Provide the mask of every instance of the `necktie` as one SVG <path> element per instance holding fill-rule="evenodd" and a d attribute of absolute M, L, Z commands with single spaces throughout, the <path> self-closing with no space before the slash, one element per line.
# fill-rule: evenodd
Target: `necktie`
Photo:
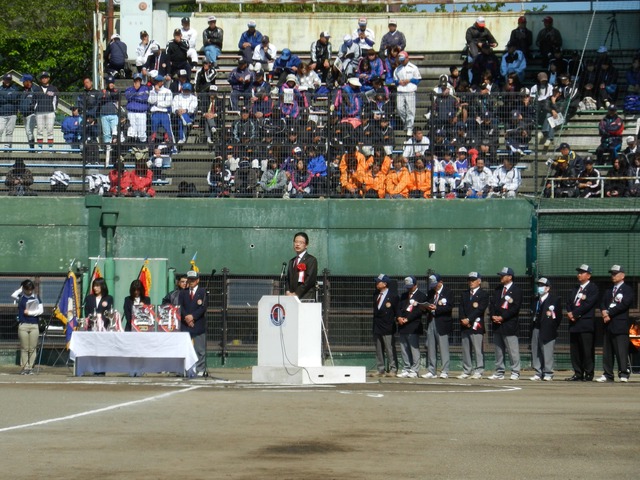
<path fill-rule="evenodd" d="M 507 290 L 506 286 L 505 288 L 504 286 L 502 293 L 502 297 L 506 296 Z"/>
<path fill-rule="evenodd" d="M 618 286 L 614 286 L 612 292 L 612 297 L 615 301 L 616 294 L 618 289 Z"/>
<path fill-rule="evenodd" d="M 194 296 L 194 290 L 192 289 L 190 289 L 190 299 L 193 300 Z"/>
<path fill-rule="evenodd" d="M 377 307 L 380 308 L 380 303 L 383 297 L 383 294 L 381 293 L 379 293 L 376 304 L 377 304 Z"/>
<path fill-rule="evenodd" d="M 576 306 L 580 306 L 581 297 L 583 289 L 583 287 L 580 287 L 576 296 L 575 300 L 575 304 Z"/>

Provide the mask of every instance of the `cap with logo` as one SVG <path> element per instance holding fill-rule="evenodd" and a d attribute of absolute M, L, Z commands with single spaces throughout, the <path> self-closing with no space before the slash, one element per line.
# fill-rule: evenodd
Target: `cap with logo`
<path fill-rule="evenodd" d="M 217 17 L 212 15 L 208 17 L 207 21 L 208 23 L 213 22 L 217 22 Z"/>
<path fill-rule="evenodd" d="M 470 272 L 468 275 L 468 279 L 470 280 L 474 280 L 482 278 L 480 274 L 481 273 L 473 271 L 475 272 Z"/>
<path fill-rule="evenodd" d="M 508 276 L 513 276 L 515 275 L 513 269 L 509 267 L 505 267 L 497 274 L 500 276 L 505 276 L 510 275 Z"/>
<path fill-rule="evenodd" d="M 434 273 L 429 276 L 429 284 L 435 284 L 441 281 L 442 281 L 442 279 L 441 275 L 437 273 Z"/>
<path fill-rule="evenodd" d="M 476 23 L 477 25 L 483 27 L 485 26 L 485 18 L 483 16 L 479 16 L 478 18 L 477 16 Z"/>
<path fill-rule="evenodd" d="M 247 23 L 247 27 L 250 28 L 256 28 L 257 25 L 255 21 L 253 20 L 251 20 Z"/>
<path fill-rule="evenodd" d="M 325 31 L 321 32 L 320 36 L 326 38 L 330 38 L 331 36 L 329 32 L 328 31 Z"/>
<path fill-rule="evenodd" d="M 609 273 L 614 274 L 620 273 L 624 273 L 624 269 L 622 266 L 618 265 L 614 265 L 609 269 Z"/>
<path fill-rule="evenodd" d="M 374 280 L 376 283 L 383 282 L 388 284 L 390 282 L 390 278 L 386 275 L 381 273 L 375 278 L 374 279 Z"/>
<path fill-rule="evenodd" d="M 190 19 L 188 17 L 184 17 L 181 19 L 181 23 L 183 24 L 188 23 L 186 24 L 190 24 Z"/>
<path fill-rule="evenodd" d="M 414 287 L 417 283 L 417 281 L 415 277 L 411 276 L 404 278 L 404 285 L 406 289 L 410 289 Z"/>
<path fill-rule="evenodd" d="M 195 279 L 199 278 L 199 273 L 193 270 L 189 270 L 187 273 L 187 278 L 190 279 Z"/>
<path fill-rule="evenodd" d="M 592 270 L 590 266 L 586 264 L 583 264 L 576 268 L 576 271 L 581 272 L 592 273 Z"/>
<path fill-rule="evenodd" d="M 549 286 L 551 285 L 549 280 L 545 277 L 542 277 L 538 279 L 537 284 L 540 285 Z"/>
<path fill-rule="evenodd" d="M 389 25 L 396 25 L 397 27 L 397 20 L 393 19 L 389 19 L 388 24 Z"/>

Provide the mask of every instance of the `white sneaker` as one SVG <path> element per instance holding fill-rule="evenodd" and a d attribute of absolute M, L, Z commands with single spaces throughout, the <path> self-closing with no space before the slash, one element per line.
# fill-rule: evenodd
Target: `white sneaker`
<path fill-rule="evenodd" d="M 620 382 L 626 383 L 630 380 L 626 377 L 620 377 Z"/>
<path fill-rule="evenodd" d="M 609 379 L 604 375 L 602 375 L 602 376 L 596 379 L 595 381 L 599 383 L 613 382 L 614 381 Z"/>
<path fill-rule="evenodd" d="M 432 372 L 427 372 L 426 374 L 422 375 L 421 374 L 421 378 L 427 379 L 431 379 L 436 378 L 436 375 L 431 373 Z"/>
<path fill-rule="evenodd" d="M 510 377 L 510 380 L 519 380 L 520 376 L 518 373 L 512 373 Z"/>
<path fill-rule="evenodd" d="M 536 375 L 533 376 L 529 379 L 532 381 L 540 381 L 542 380 L 542 376 L 541 378 L 540 376 L 536 374 Z"/>
<path fill-rule="evenodd" d="M 543 379 L 545 381 L 553 381 L 553 377 L 551 376 L 544 376 Z"/>
<path fill-rule="evenodd" d="M 418 373 L 414 371 L 410 371 L 408 372 L 407 373 L 407 378 L 416 378 L 418 377 Z"/>
<path fill-rule="evenodd" d="M 401 378 L 408 378 L 409 376 L 410 371 L 402 371 L 396 375 L 396 377 Z"/>
<path fill-rule="evenodd" d="M 407 130 L 407 136 L 412 136 L 413 132 L 413 130 L 414 129 L 410 128 L 408 129 Z"/>
<path fill-rule="evenodd" d="M 176 143 L 180 144 L 184 144 L 185 142 L 185 140 L 183 139 L 181 139 Z"/>
<path fill-rule="evenodd" d="M 544 145 L 543 145 L 545 149 L 548 149 L 550 147 L 551 143 L 552 143 L 550 139 L 547 139 L 544 143 Z"/>
<path fill-rule="evenodd" d="M 482 379 L 482 374 L 478 372 L 475 372 L 471 377 L 471 379 L 477 380 Z"/>
<path fill-rule="evenodd" d="M 502 380 L 504 379 L 504 375 L 503 374 L 499 374 L 495 373 L 488 377 L 486 377 L 490 380 Z"/>
<path fill-rule="evenodd" d="M 472 376 L 471 375 L 463 373 L 463 374 L 457 376 L 458 379 L 463 379 L 461 380 L 468 379 Z"/>
<path fill-rule="evenodd" d="M 542 143 L 542 142 L 544 139 L 544 134 L 542 132 L 538 132 L 537 135 L 537 137 L 538 143 Z"/>
<path fill-rule="evenodd" d="M 448 379 L 449 375 L 448 374 L 443 372 L 439 376 L 439 378 L 444 379 Z"/>

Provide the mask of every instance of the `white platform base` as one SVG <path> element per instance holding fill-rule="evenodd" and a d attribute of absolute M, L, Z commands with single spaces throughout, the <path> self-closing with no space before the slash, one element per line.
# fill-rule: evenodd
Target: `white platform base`
<path fill-rule="evenodd" d="M 336 384 L 359 383 L 366 383 L 366 368 L 363 366 L 332 366 L 310 367 L 286 367 L 252 366 L 252 382 L 257 383 L 291 384 L 295 385 L 312 384 Z"/>

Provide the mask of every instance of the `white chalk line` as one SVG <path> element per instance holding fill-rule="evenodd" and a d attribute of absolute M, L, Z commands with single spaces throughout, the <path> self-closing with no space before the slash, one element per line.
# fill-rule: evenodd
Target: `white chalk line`
<path fill-rule="evenodd" d="M 0 428 L 0 433 L 9 431 L 22 429 L 49 424 L 78 418 L 110 411 L 115 409 L 127 407 L 139 404 L 162 399 L 176 394 L 188 392 L 192 390 L 202 388 L 199 386 L 193 386 L 188 388 L 156 395 L 142 399 L 118 404 L 102 408 L 56 418 L 49 419 L 31 423 L 25 424 L 2 428 Z"/>

